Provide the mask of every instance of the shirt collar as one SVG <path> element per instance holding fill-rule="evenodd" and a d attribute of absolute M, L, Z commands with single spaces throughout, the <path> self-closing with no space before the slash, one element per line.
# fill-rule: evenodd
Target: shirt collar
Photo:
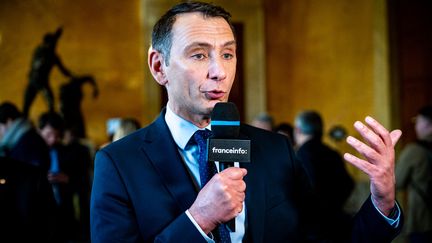
<path fill-rule="evenodd" d="M 176 114 L 167 106 L 165 116 L 165 120 L 175 142 L 180 149 L 184 150 L 186 146 L 190 139 L 196 131 L 201 129 L 190 122 L 184 119 Z M 205 128 L 211 130 L 210 124 Z"/>

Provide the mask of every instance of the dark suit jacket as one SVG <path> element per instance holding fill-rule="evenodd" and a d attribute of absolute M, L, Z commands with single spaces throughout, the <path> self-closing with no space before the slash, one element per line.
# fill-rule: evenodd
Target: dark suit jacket
<path fill-rule="evenodd" d="M 46 171 L 39 167 L 28 163 L 4 157 L 0 157 L 0 214 L 1 218 L 0 223 L 0 242 L 51 242 L 53 235 L 52 228 L 54 225 L 55 203 L 51 187 L 48 182 L 46 175 Z"/>
<path fill-rule="evenodd" d="M 50 158 L 49 157 L 49 150 L 45 142 L 33 128 L 24 134 L 18 141 L 16 145 L 8 152 L 7 156 L 16 160 L 25 162 L 35 166 L 39 166 L 46 171 L 48 170 Z"/>
<path fill-rule="evenodd" d="M 297 157 L 304 166 L 306 171 L 310 177 L 317 196 L 316 200 L 320 218 L 326 218 L 327 220 L 321 222 L 319 227 L 320 235 L 327 239 L 331 239 L 335 241 L 339 239 L 346 239 L 349 233 L 351 218 L 343 209 L 345 203 L 354 188 L 354 183 L 345 168 L 344 162 L 338 152 L 334 150 L 322 143 L 321 139 L 313 138 L 300 146 L 297 152 Z"/>
<path fill-rule="evenodd" d="M 56 189 L 60 198 L 60 202 L 57 206 L 57 222 L 56 237 L 59 241 L 63 240 L 65 241 L 74 237 L 75 229 L 75 221 L 74 208 L 72 184 L 74 180 L 73 175 L 73 165 L 78 161 L 73 160 L 74 156 L 71 156 L 72 151 L 69 151 L 67 147 L 61 144 L 56 144 L 50 149 L 55 149 L 57 153 L 57 157 L 60 171 L 70 177 L 68 183 L 55 183 L 51 182 L 52 187 Z"/>
<path fill-rule="evenodd" d="M 97 153 L 91 204 L 91 232 L 92 242 L 206 242 L 184 212 L 193 204 L 197 195 L 197 191 L 164 120 L 164 111 L 158 119 L 150 125 L 108 146 Z M 241 135 L 251 139 L 251 163 L 243 165 L 248 171 L 245 181 L 247 185 L 246 193 L 247 227 L 244 242 L 304 242 L 304 234 L 315 221 L 324 219 L 317 219 L 310 221 L 307 212 L 313 212 L 313 202 L 309 197 L 310 187 L 305 173 L 301 165 L 295 158 L 290 143 L 282 136 L 245 125 L 241 125 Z M 358 216 L 355 226 L 355 232 L 364 238 L 360 242 L 389 242 L 399 230 L 391 228 L 371 205 L 372 201 L 368 200 Z M 372 235 L 376 241 L 370 240 Z"/>

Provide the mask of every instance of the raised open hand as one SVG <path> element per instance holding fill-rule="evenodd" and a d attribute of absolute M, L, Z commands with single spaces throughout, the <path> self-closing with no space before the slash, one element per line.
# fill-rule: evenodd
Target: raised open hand
<path fill-rule="evenodd" d="M 365 120 L 366 125 L 359 121 L 357 121 L 353 124 L 355 128 L 365 140 L 365 143 L 351 136 L 347 137 L 347 142 L 366 159 L 362 159 L 348 153 L 343 154 L 345 159 L 368 175 L 370 179 L 370 188 L 373 202 L 384 215 L 389 215 L 395 204 L 395 175 L 394 171 L 395 165 L 395 152 L 394 148 L 402 133 L 400 130 L 394 130 L 390 132 L 379 123 L 371 117 L 367 116 Z"/>

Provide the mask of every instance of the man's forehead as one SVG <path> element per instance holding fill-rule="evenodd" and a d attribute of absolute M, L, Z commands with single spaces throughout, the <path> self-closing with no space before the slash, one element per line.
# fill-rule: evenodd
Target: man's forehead
<path fill-rule="evenodd" d="M 176 20 L 181 19 L 186 19 L 193 18 L 205 20 L 214 19 L 222 19 L 226 21 L 223 17 L 219 16 L 205 16 L 204 13 L 198 12 L 188 12 L 184 13 L 180 13 L 176 15 Z"/>
<path fill-rule="evenodd" d="M 173 47 L 179 44 L 179 45 L 184 46 L 180 49 L 186 50 L 197 47 L 219 47 L 226 48 L 224 47 L 237 48 L 233 31 L 227 21 L 221 17 L 207 17 L 200 13 L 186 13 L 184 14 L 180 14 L 173 25 L 172 34 L 172 39 Z"/>
<path fill-rule="evenodd" d="M 187 27 L 195 27 L 195 30 L 203 30 L 206 28 L 199 28 L 203 26 L 216 28 L 220 30 L 229 30 L 230 34 L 234 35 L 232 30 L 228 22 L 222 17 L 217 16 L 217 17 L 208 16 L 204 16 L 201 12 L 193 12 L 191 13 L 183 13 L 176 16 L 176 19 L 173 25 L 173 31 L 176 31 L 176 29 L 182 29 L 186 26 Z"/>

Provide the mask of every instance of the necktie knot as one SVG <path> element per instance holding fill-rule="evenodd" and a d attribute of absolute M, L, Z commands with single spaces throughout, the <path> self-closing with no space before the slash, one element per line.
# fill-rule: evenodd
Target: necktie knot
<path fill-rule="evenodd" d="M 210 130 L 206 129 L 202 130 L 197 130 L 193 135 L 196 142 L 200 147 L 200 144 L 206 144 L 206 140 L 212 135 L 212 132 Z"/>

